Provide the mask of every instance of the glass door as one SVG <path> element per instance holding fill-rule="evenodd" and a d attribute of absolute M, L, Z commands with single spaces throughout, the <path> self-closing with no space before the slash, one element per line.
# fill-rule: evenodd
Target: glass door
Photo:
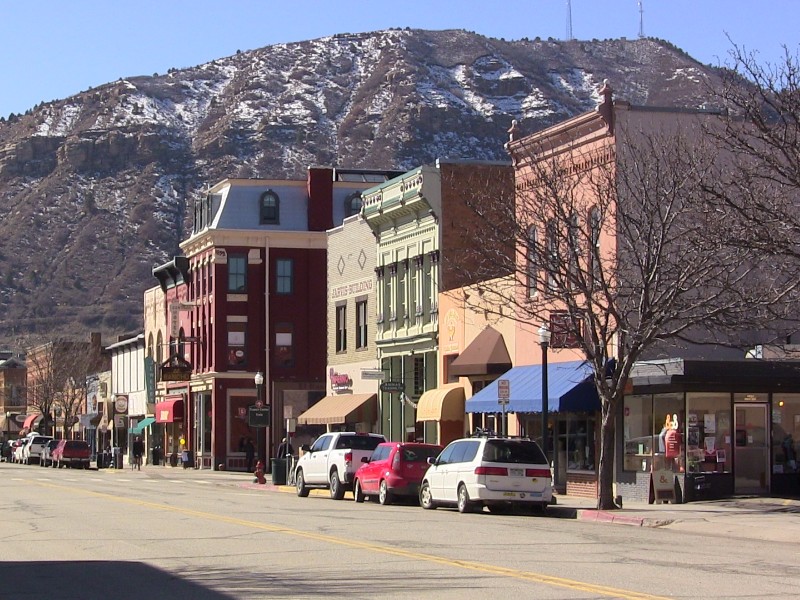
<path fill-rule="evenodd" d="M 768 404 L 735 404 L 735 414 L 734 425 L 735 433 L 734 446 L 735 494 L 768 494 L 770 482 L 769 481 Z"/>

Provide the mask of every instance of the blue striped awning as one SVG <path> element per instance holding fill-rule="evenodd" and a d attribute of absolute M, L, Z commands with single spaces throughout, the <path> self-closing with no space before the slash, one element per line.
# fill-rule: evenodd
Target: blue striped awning
<path fill-rule="evenodd" d="M 527 365 L 512 368 L 472 397 L 466 400 L 465 411 L 469 413 L 496 413 L 504 411 L 498 400 L 498 379 L 509 380 L 510 396 L 505 412 L 524 413 L 542 412 L 542 373 L 543 369 L 541 365 Z M 585 361 L 570 361 L 572 362 L 550 363 L 547 367 L 548 391 L 548 412 L 592 412 L 600 410 L 600 403 L 594 383 L 592 366 Z"/>

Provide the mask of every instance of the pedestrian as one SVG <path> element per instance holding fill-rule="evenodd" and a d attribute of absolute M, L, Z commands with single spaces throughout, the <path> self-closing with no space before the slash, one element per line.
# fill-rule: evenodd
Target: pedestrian
<path fill-rule="evenodd" d="M 277 454 L 277 458 L 282 458 L 293 455 L 293 448 L 290 442 L 284 437 L 278 447 Z"/>
<path fill-rule="evenodd" d="M 134 462 L 134 465 L 140 472 L 142 464 L 142 459 L 144 452 L 144 444 L 141 439 L 141 438 L 137 436 L 134 441 L 132 446 L 132 450 Z"/>
<path fill-rule="evenodd" d="M 255 447 L 253 443 L 252 438 L 248 437 L 245 442 L 244 448 L 246 457 L 247 465 L 247 472 L 253 472 L 253 464 L 255 456 Z"/>

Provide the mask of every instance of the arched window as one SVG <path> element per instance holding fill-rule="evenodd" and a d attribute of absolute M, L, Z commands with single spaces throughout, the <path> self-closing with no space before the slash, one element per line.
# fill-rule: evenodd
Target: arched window
<path fill-rule="evenodd" d="M 154 342 L 153 339 L 153 335 L 151 332 L 148 337 L 147 348 L 147 356 L 151 358 L 154 358 L 154 350 L 153 346 Z"/>
<path fill-rule="evenodd" d="M 278 195 L 271 190 L 267 190 L 260 198 L 260 224 L 279 224 L 279 209 L 280 201 Z"/>
<path fill-rule="evenodd" d="M 537 287 L 537 273 L 538 269 L 537 252 L 537 234 L 536 225 L 529 227 L 527 238 L 527 270 L 526 268 L 528 297 L 532 297 L 536 295 Z"/>
<path fill-rule="evenodd" d="M 363 203 L 361 192 L 354 192 L 348 196 L 345 200 L 345 217 L 349 217 L 354 215 L 359 214 Z"/>

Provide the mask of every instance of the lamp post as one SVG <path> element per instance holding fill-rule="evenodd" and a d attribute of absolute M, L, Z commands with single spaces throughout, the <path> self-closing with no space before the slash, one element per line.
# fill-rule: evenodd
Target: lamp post
<path fill-rule="evenodd" d="M 264 403 L 263 398 L 263 391 L 264 377 L 263 373 L 260 371 L 254 375 L 254 382 L 256 387 L 257 395 L 256 408 L 262 408 Z M 261 436 L 259 433 L 260 428 L 256 428 L 257 448 L 257 460 L 262 460 L 261 451 Z"/>
<path fill-rule="evenodd" d="M 549 462 L 549 457 L 548 450 L 549 446 L 548 437 L 548 422 L 549 418 L 548 411 L 549 394 L 548 385 L 548 370 L 547 361 L 548 349 L 551 339 L 551 333 L 546 323 L 542 325 L 538 330 L 540 347 L 542 348 L 542 440 L 543 450 Z"/>
<path fill-rule="evenodd" d="M 7 441 L 10 437 L 10 422 L 11 414 L 13 414 L 9 411 L 5 411 L 6 421 L 6 439 Z"/>

